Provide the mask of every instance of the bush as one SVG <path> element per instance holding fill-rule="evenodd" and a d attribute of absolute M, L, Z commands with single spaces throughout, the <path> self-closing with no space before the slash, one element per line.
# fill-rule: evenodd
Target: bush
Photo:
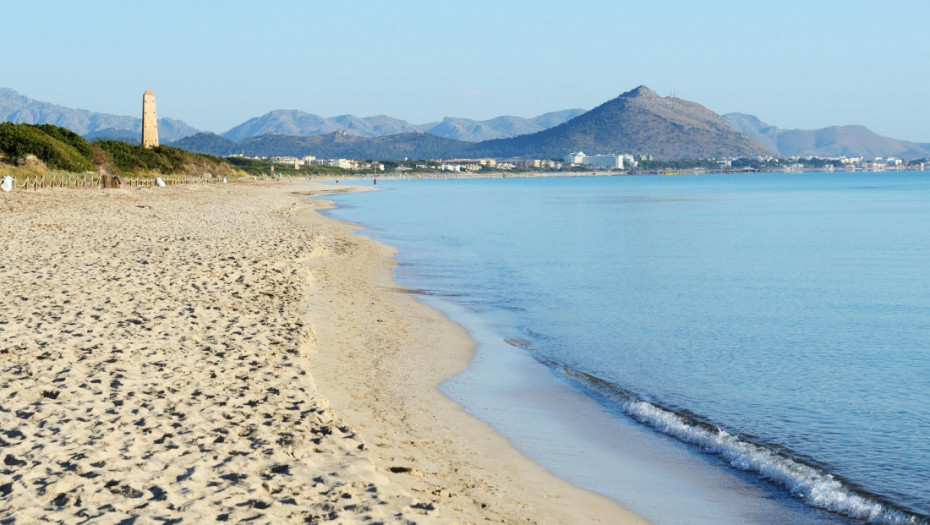
<path fill-rule="evenodd" d="M 191 153 L 177 148 L 163 146 L 147 149 L 141 146 L 114 140 L 104 140 L 91 143 L 72 131 L 52 125 L 13 124 L 0 122 L 0 158 L 11 164 L 28 155 L 33 154 L 51 169 L 71 172 L 102 171 L 114 174 L 141 176 L 174 175 L 202 176 L 206 173 L 218 176 L 235 176 L 241 172 L 221 159 L 207 155 Z"/>
<path fill-rule="evenodd" d="M 91 143 L 76 133 L 68 129 L 48 124 L 36 126 L 48 135 L 74 147 L 85 159 L 92 159 L 93 155 L 93 149 Z"/>
<path fill-rule="evenodd" d="M 0 124 L 0 152 L 10 160 L 21 158 L 32 153 L 51 168 L 75 172 L 81 172 L 95 169 L 91 161 L 92 155 L 92 149 L 87 141 L 68 130 L 49 125 L 37 126 L 5 122 Z"/>
<path fill-rule="evenodd" d="M 160 146 L 148 149 L 141 146 L 114 140 L 105 140 L 94 142 L 104 155 L 97 154 L 102 158 L 109 157 L 109 160 L 118 171 L 125 174 L 147 172 L 153 172 L 165 175 L 176 174 L 185 174 L 195 176 L 200 176 L 207 172 L 217 175 L 232 174 L 235 170 L 227 163 L 220 159 L 206 155 L 191 153 L 180 149 L 167 146 Z"/>
<path fill-rule="evenodd" d="M 159 148 L 150 149 L 120 141 L 110 140 L 96 142 L 100 148 L 109 155 L 114 166 L 119 171 L 125 173 L 140 171 L 154 171 L 167 174 L 172 172 L 172 165 L 158 153 Z"/>

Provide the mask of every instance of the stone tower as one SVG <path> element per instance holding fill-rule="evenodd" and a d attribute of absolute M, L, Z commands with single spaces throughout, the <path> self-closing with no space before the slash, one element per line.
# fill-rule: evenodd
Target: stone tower
<path fill-rule="evenodd" d="M 151 148 L 159 146 L 156 113 L 155 98 L 151 89 L 147 89 L 143 96 L 142 138 L 142 146 L 146 148 Z"/>

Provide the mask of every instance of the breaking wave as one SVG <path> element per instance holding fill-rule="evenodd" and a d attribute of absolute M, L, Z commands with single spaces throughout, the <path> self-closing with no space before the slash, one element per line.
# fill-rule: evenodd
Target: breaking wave
<path fill-rule="evenodd" d="M 700 447 L 704 452 L 715 454 L 736 469 L 756 474 L 767 480 L 783 487 L 812 507 L 825 510 L 867 523 L 895 525 L 907 524 L 928 525 L 930 520 L 897 508 L 873 495 L 855 489 L 838 477 L 765 445 L 755 443 L 684 413 L 677 412 L 640 399 L 633 393 L 595 376 L 537 356 L 541 362 L 564 373 L 568 377 L 616 401 L 625 413 L 637 421 L 683 442 Z"/>

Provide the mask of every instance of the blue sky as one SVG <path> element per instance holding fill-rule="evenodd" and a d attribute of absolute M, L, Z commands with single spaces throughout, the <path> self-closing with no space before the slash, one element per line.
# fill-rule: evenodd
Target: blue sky
<path fill-rule="evenodd" d="M 153 2 L 0 0 L 0 85 L 36 99 L 89 110 L 126 115 L 141 114 L 141 94 L 150 87 L 156 94 L 160 116 L 180 119 L 199 129 L 220 132 L 274 109 L 297 109 L 327 117 L 348 113 L 359 116 L 386 115 L 422 124 L 449 116 L 483 119 L 505 114 L 529 117 L 555 110 L 579 107 L 588 109 L 643 84 L 666 96 L 673 92 L 721 114 L 736 111 L 752 114 L 777 127 L 811 129 L 832 125 L 863 124 L 879 134 L 930 143 L 930 2 L 919 0 L 652 1 L 647 2 L 518 0 L 422 1 L 162 1 Z"/>

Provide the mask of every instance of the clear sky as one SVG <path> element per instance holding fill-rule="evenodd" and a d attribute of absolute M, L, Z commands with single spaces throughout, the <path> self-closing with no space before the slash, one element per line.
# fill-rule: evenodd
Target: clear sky
<path fill-rule="evenodd" d="M 448 116 L 484 119 L 500 115 L 533 116 L 560 109 L 591 108 L 639 85 L 701 103 L 717 113 L 745 112 L 781 128 L 812 128 L 857 123 L 890 137 L 930 143 L 930 0 L 651 0 L 647 2 L 524 0 L 238 1 L 130 1 L 0 0 L 0 85 L 42 101 L 117 115 L 140 115 L 142 93 L 150 87 L 156 95 L 160 117 L 178 118 L 199 129 L 220 132 L 274 109 L 297 109 L 326 117 L 387 115 L 419 124 Z"/>

